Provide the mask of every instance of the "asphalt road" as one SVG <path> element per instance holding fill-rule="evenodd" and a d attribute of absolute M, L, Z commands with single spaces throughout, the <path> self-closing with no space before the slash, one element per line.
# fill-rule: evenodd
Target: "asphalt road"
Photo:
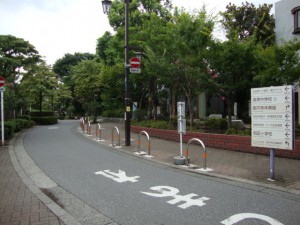
<path fill-rule="evenodd" d="M 232 224 L 244 225 L 249 224 L 300 225 L 300 196 L 295 195 L 259 186 L 196 174 L 173 168 L 133 156 L 89 140 L 77 133 L 78 121 L 61 121 L 55 126 L 38 126 L 26 132 L 24 139 L 24 147 L 37 166 L 62 188 L 93 208 L 119 224 L 126 225 L 139 225 L 143 224 L 172 225 L 193 224 L 197 225 Z"/>

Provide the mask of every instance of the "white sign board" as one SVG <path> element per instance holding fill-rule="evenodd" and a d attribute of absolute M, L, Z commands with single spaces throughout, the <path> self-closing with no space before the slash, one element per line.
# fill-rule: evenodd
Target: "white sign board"
<path fill-rule="evenodd" d="M 177 111 L 178 119 L 180 117 L 185 118 L 185 102 L 177 102 Z"/>
<path fill-rule="evenodd" d="M 251 89 L 251 102 L 252 134 L 252 146 L 257 147 L 275 148 L 280 149 L 293 150 L 294 144 L 294 117 L 293 90 L 293 86 L 276 86 L 278 87 L 256 88 Z"/>
<path fill-rule="evenodd" d="M 130 73 L 141 73 L 141 69 L 139 68 L 130 68 Z"/>

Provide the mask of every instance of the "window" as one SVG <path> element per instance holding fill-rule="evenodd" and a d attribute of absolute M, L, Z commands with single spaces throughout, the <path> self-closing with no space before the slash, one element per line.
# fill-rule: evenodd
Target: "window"
<path fill-rule="evenodd" d="M 300 33 L 300 6 L 299 6 L 297 7 L 296 7 L 291 11 L 294 17 L 294 29 L 293 34 L 297 34 Z"/>

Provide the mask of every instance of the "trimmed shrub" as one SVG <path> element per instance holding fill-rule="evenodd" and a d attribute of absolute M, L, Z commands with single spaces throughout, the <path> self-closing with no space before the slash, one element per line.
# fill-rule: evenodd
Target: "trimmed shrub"
<path fill-rule="evenodd" d="M 20 131 L 25 128 L 29 128 L 29 127 L 33 126 L 33 121 L 29 120 L 19 119 L 13 119 L 15 120 L 10 120 L 5 122 L 4 125 L 4 134 L 5 140 L 7 140 L 13 137 L 16 132 Z"/>
<path fill-rule="evenodd" d="M 16 119 L 20 119 L 31 120 L 31 119 L 30 115 L 20 115 L 16 117 L 18 118 Z"/>
<path fill-rule="evenodd" d="M 36 111 L 32 111 L 34 112 L 30 112 L 30 116 L 33 117 L 52 117 L 54 116 L 54 112 L 52 111 L 41 111 L 43 112 Z"/>
<path fill-rule="evenodd" d="M 38 125 L 49 125 L 56 124 L 57 122 L 57 117 L 53 116 L 49 116 L 47 117 L 31 117 L 32 120 Z"/>

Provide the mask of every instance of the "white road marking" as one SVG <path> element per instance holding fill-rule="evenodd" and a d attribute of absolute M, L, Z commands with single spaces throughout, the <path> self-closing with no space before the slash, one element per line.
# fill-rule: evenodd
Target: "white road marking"
<path fill-rule="evenodd" d="M 283 224 L 277 220 L 267 216 L 259 214 L 249 213 L 241 213 L 232 216 L 222 221 L 221 220 L 221 224 L 228 225 L 232 225 L 237 223 L 245 219 L 255 218 L 256 219 L 262 220 L 269 223 L 269 224 L 274 225 L 285 225 Z"/>
<path fill-rule="evenodd" d="M 141 193 L 154 197 L 173 197 L 174 199 L 167 202 L 169 204 L 176 204 L 182 202 L 186 202 L 177 206 L 180 208 L 185 209 L 192 206 L 198 206 L 200 207 L 205 205 L 204 201 L 206 201 L 210 199 L 206 197 L 202 197 L 197 199 L 192 199 L 193 197 L 197 197 L 198 195 L 193 193 L 186 195 L 178 195 L 179 191 L 177 188 L 175 188 L 168 186 L 157 186 L 150 188 L 151 190 L 159 192 L 160 193 L 156 193 L 142 192 Z"/>
<path fill-rule="evenodd" d="M 131 182 L 138 182 L 138 180 L 136 179 L 140 178 L 139 176 L 129 177 L 128 177 L 124 171 L 120 170 L 119 171 L 118 173 L 111 172 L 110 170 L 105 170 L 103 171 L 95 172 L 96 175 L 102 175 L 115 181 L 119 183 L 123 183 L 128 181 Z"/>

